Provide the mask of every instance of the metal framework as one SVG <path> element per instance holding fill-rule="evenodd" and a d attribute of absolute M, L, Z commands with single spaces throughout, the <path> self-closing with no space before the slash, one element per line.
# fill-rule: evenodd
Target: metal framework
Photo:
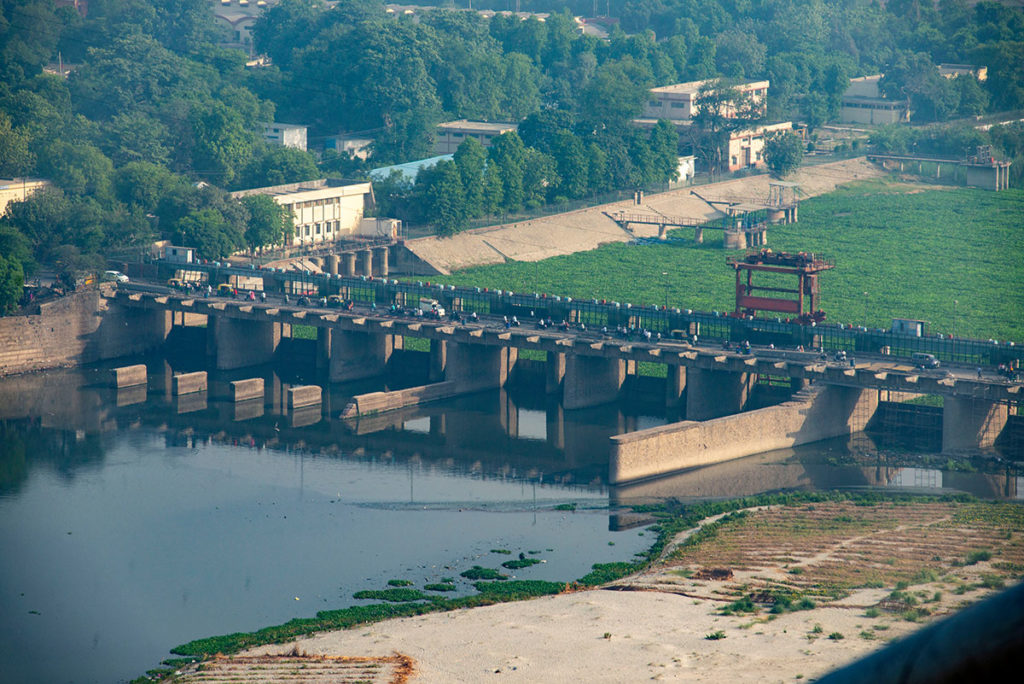
<path fill-rule="evenodd" d="M 731 257 L 726 262 L 735 269 L 736 277 L 736 291 L 735 316 L 752 315 L 756 311 L 766 311 L 793 314 L 802 320 L 824 321 L 825 315 L 820 309 L 818 298 L 820 294 L 817 277 L 817 273 L 834 268 L 834 262 L 821 256 L 802 252 L 795 254 L 773 251 L 766 248 L 741 258 Z M 755 271 L 795 275 L 799 283 L 796 289 L 753 285 L 753 275 Z M 758 296 L 758 291 L 796 295 L 796 299 L 782 297 Z M 805 312 L 805 298 L 810 307 Z"/>

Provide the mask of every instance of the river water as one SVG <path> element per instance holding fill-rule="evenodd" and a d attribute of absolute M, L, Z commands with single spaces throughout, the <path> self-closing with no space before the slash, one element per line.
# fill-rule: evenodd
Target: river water
<path fill-rule="evenodd" d="M 986 498 L 1020 498 L 1024 481 L 997 467 L 985 474 L 946 469 L 942 459 L 900 452 L 897 458 L 862 435 L 736 461 L 624 488 L 607 486 L 608 436 L 665 423 L 668 418 L 639 400 L 568 413 L 528 387 L 473 395 L 355 423 L 334 420 L 351 393 L 381 388 L 380 382 L 329 388 L 323 410 L 289 413 L 282 408 L 289 384 L 307 382 L 301 371 L 268 369 L 213 375 L 206 395 L 176 398 L 170 394 L 171 365 L 154 358 L 148 387 L 119 392 L 106 387 L 104 367 L 42 373 L 0 380 L 0 682 L 107 682 L 128 680 L 157 665 L 173 646 L 201 637 L 258 628 L 357 603 L 353 591 L 385 588 L 389 579 L 409 580 L 415 588 L 453 576 L 464 594 L 471 588 L 458 574 L 476 564 L 494 568 L 521 553 L 545 562 L 510 574 L 523 579 L 572 580 L 588 572 L 592 563 L 628 560 L 654 539 L 623 505 L 672 497 L 691 501 L 797 488 L 877 487 L 934 491 L 967 491 Z M 228 380 L 260 374 L 268 385 L 268 401 L 236 406 L 226 401 Z"/>

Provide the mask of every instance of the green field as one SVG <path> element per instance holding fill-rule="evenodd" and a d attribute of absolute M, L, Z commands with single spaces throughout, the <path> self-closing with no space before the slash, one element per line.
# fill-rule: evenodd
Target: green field
<path fill-rule="evenodd" d="M 801 203 L 797 224 L 771 227 L 767 244 L 776 251 L 805 251 L 825 254 L 835 260 L 836 268 L 821 275 L 822 306 L 830 321 L 888 328 L 893 317 L 928 320 L 928 332 L 954 333 L 964 337 L 1024 341 L 1024 191 L 1015 189 L 998 193 L 976 189 L 941 189 L 879 181 L 859 183 Z M 720 231 L 706 231 L 703 246 L 687 242 L 652 245 L 613 244 L 595 250 L 532 263 L 518 262 L 468 269 L 436 280 L 446 283 L 614 300 L 642 304 L 665 304 L 690 309 L 729 311 L 734 307 L 734 276 L 724 259 L 735 253 L 722 250 Z M 676 237 L 692 238 L 692 229 L 675 232 Z"/>

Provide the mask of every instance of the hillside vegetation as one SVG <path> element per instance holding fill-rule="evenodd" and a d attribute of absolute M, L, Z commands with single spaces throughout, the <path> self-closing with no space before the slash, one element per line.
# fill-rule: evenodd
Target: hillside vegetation
<path fill-rule="evenodd" d="M 943 189 L 888 182 L 859 183 L 801 203 L 798 223 L 769 229 L 769 245 L 773 250 L 822 252 L 836 261 L 836 268 L 821 275 L 822 306 L 831 321 L 887 328 L 894 316 L 927 320 L 929 332 L 954 332 L 965 337 L 1024 340 L 1024 243 L 1020 238 L 1024 225 L 1024 191 L 1014 189 L 998 193 L 974 189 Z M 657 245 L 612 244 L 592 251 L 530 263 L 516 262 L 464 270 L 439 280 L 450 283 L 612 300 L 642 304 L 662 304 L 698 310 L 731 311 L 734 299 L 734 276 L 724 260 L 737 252 L 723 251 L 720 231 L 706 231 L 704 245 L 694 245 L 690 229 L 673 234 L 686 240 Z"/>

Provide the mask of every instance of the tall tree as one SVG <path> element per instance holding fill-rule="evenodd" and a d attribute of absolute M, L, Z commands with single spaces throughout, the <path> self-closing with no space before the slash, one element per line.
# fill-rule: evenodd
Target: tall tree
<path fill-rule="evenodd" d="M 243 197 L 240 201 L 248 211 L 248 225 L 243 237 L 250 249 L 254 250 L 284 243 L 294 225 L 287 211 L 269 196 L 256 194 Z"/>
<path fill-rule="evenodd" d="M 764 154 L 764 160 L 769 169 L 772 176 L 779 179 L 784 178 L 798 169 L 803 159 L 803 144 L 799 137 L 791 131 L 777 131 L 769 136 L 765 141 Z"/>

